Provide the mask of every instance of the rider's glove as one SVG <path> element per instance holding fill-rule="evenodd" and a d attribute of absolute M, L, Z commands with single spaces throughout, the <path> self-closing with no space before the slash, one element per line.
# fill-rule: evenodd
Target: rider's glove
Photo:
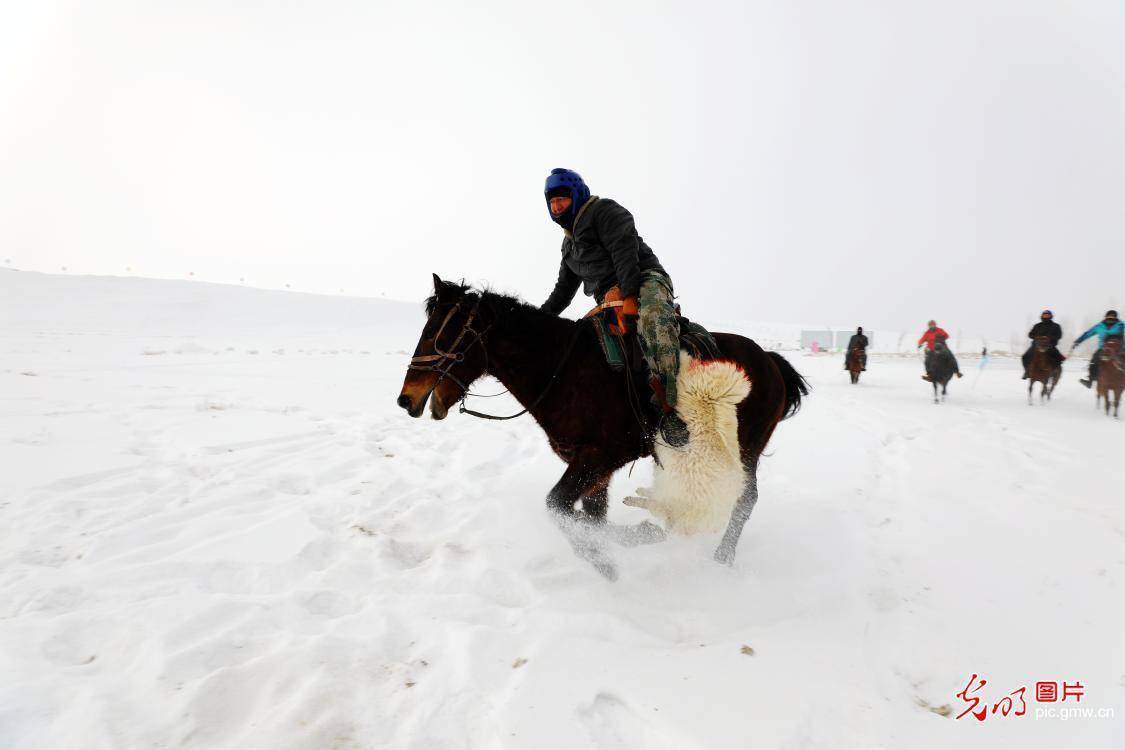
<path fill-rule="evenodd" d="M 616 334 L 623 335 L 635 326 L 636 319 L 639 315 L 639 310 L 638 299 L 636 295 L 625 297 L 622 301 L 622 305 L 619 307 L 612 308 L 615 314 L 616 322 L 611 325 L 611 331 Z"/>

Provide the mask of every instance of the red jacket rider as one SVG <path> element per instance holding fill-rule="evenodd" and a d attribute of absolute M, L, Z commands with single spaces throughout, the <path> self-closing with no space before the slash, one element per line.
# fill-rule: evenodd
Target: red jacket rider
<path fill-rule="evenodd" d="M 933 351 L 935 342 L 938 340 L 946 341 L 949 337 L 948 333 L 941 328 L 937 326 L 935 321 L 931 320 L 928 323 L 928 328 L 923 334 L 918 341 L 918 347 L 925 343 L 927 351 Z"/>

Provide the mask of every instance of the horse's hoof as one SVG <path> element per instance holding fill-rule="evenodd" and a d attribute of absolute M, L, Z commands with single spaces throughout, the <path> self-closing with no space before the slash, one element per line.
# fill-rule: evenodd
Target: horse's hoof
<path fill-rule="evenodd" d="M 720 547 L 716 552 L 714 556 L 715 562 L 728 568 L 733 567 L 734 557 L 733 552 L 726 552 Z"/>
<path fill-rule="evenodd" d="M 609 527 L 608 531 L 611 539 L 615 542 L 623 546 L 629 547 L 662 542 L 666 540 L 667 534 L 663 528 L 652 522 L 647 520 L 635 525 L 614 525 Z"/>
<path fill-rule="evenodd" d="M 602 560 L 598 561 L 592 562 L 594 568 L 607 580 L 614 583 L 618 578 L 618 573 L 615 565 L 607 560 Z"/>

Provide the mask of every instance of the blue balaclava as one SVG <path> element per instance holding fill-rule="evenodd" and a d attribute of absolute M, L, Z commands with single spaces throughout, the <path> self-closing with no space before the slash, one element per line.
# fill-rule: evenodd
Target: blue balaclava
<path fill-rule="evenodd" d="M 564 168 L 556 168 L 551 171 L 545 183 L 544 193 L 551 219 L 567 230 L 571 230 L 578 212 L 590 196 L 590 191 L 578 173 Z M 552 197 L 570 197 L 572 202 L 569 208 L 557 217 L 551 214 L 549 202 Z"/>

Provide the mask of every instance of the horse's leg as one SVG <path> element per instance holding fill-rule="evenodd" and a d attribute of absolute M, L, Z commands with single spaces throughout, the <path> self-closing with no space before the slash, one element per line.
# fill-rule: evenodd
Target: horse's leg
<path fill-rule="evenodd" d="M 1033 398 L 1032 400 L 1033 388 L 1035 381 L 1032 379 L 1029 380 L 1027 399 L 1029 405 L 1033 405 Z"/>
<path fill-rule="evenodd" d="M 575 511 L 575 503 L 602 482 L 608 483 L 608 477 L 605 472 L 596 471 L 575 462 L 570 464 L 560 479 L 548 494 L 547 505 L 556 523 L 567 538 L 576 554 L 588 562 L 600 573 L 609 580 L 616 580 L 617 574 L 615 565 L 604 549 L 600 539 Z"/>
<path fill-rule="evenodd" d="M 745 524 L 749 517 L 758 499 L 757 479 L 756 475 L 757 459 L 745 466 L 747 480 L 742 492 L 735 505 L 725 533 L 713 556 L 717 562 L 727 565 L 732 565 L 735 557 L 738 543 Z"/>
<path fill-rule="evenodd" d="M 635 546 L 660 542 L 665 540 L 667 536 L 664 530 L 656 524 L 646 520 L 638 524 L 629 525 L 607 524 L 608 500 L 608 488 L 612 475 L 611 471 L 601 480 L 594 484 L 592 488 L 581 496 L 583 513 L 582 519 L 594 525 L 605 538 L 624 546 Z M 593 528 L 587 530 L 593 533 Z"/>
<path fill-rule="evenodd" d="M 938 384 L 936 378 L 933 382 L 934 402 L 935 404 L 939 403 L 938 388 Z"/>
<path fill-rule="evenodd" d="M 601 480 L 592 488 L 582 495 L 582 508 L 587 518 L 595 522 L 605 524 L 608 508 L 608 487 L 612 473 Z"/>

